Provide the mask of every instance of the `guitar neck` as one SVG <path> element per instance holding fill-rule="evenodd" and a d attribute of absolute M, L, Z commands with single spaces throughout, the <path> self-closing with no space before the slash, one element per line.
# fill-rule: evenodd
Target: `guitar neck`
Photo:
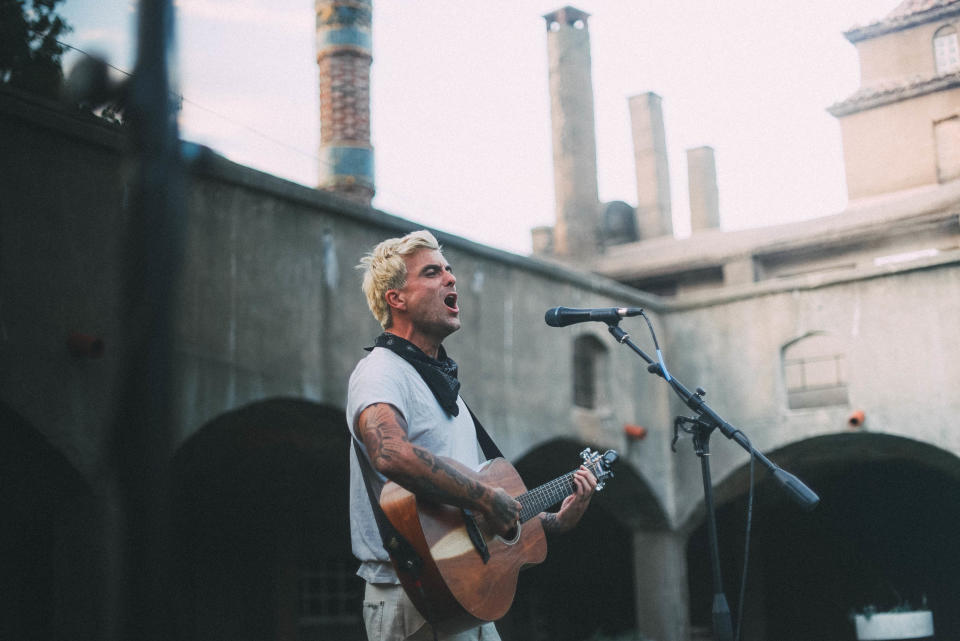
<path fill-rule="evenodd" d="M 522 504 L 520 516 L 521 524 L 526 521 L 549 508 L 575 492 L 575 486 L 573 480 L 574 472 L 570 472 L 547 483 L 514 498 Z"/>

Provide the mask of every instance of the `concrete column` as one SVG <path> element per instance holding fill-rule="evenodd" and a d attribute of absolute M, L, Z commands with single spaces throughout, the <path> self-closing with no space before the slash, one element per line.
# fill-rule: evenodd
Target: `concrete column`
<path fill-rule="evenodd" d="M 702 230 L 719 228 L 719 212 L 717 179 L 715 157 L 713 148 L 708 146 L 687 149 L 688 184 L 692 234 Z"/>
<path fill-rule="evenodd" d="M 571 7 L 565 7 L 546 15 L 551 105 L 556 220 L 553 236 L 553 249 L 556 256 L 576 258 L 588 258 L 597 252 L 600 246 L 599 230 L 600 224 L 593 97 L 589 35 L 587 25 L 588 14 Z"/>
<path fill-rule="evenodd" d="M 672 217 L 669 170 L 665 138 L 665 130 L 660 95 L 650 92 L 628 98 L 634 152 L 637 189 L 637 224 L 641 240 L 672 235 Z"/>
<path fill-rule="evenodd" d="M 758 280 L 757 275 L 757 268 L 752 255 L 748 255 L 733 259 L 725 263 L 722 268 L 724 285 L 741 285 L 755 282 Z"/>
<path fill-rule="evenodd" d="M 320 149 L 319 188 L 333 192 L 368 206 L 375 192 L 374 182 L 373 149 L 370 143 L 370 68 L 372 60 L 371 25 L 372 21 L 372 0 L 316 0 L 317 63 L 319 67 L 321 139 Z"/>
<path fill-rule="evenodd" d="M 687 641 L 689 634 L 689 600 L 685 544 L 686 540 L 675 533 L 638 531 L 634 533 L 634 578 L 636 605 L 637 629 L 644 637 L 661 641 Z"/>

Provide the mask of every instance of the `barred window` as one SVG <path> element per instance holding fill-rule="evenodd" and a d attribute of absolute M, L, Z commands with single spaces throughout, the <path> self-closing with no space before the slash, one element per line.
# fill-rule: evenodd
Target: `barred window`
<path fill-rule="evenodd" d="M 786 345 L 782 351 L 783 372 L 789 409 L 795 409 L 839 405 L 846 405 L 848 401 L 847 380 L 848 380 L 845 348 L 837 338 L 825 333 L 811 333 Z"/>
<path fill-rule="evenodd" d="M 362 599 L 360 579 L 355 574 L 356 562 L 351 559 L 329 558 L 302 568 L 299 583 L 299 623 L 301 627 L 318 627 L 348 625 L 359 625 L 361 612 L 360 605 Z"/>

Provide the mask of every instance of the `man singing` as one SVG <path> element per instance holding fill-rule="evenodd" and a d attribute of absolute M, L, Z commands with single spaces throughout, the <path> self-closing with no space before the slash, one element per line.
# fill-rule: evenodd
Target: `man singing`
<path fill-rule="evenodd" d="M 383 241 L 362 259 L 363 289 L 370 309 L 384 330 L 350 376 L 346 409 L 348 425 L 371 466 L 363 466 L 351 449 L 350 515 L 353 554 L 362 562 L 358 574 L 366 581 L 363 614 L 369 641 L 430 640 L 435 634 L 403 591 L 383 544 L 363 476 L 372 466 L 373 486 L 379 489 L 388 478 L 421 498 L 472 510 L 498 534 L 505 535 L 518 525 L 521 505 L 502 489 L 482 482 L 478 476 L 449 463 L 453 460 L 474 470 L 482 461 L 475 425 L 459 394 L 456 363 L 447 356 L 441 341 L 461 327 L 456 279 L 435 238 L 428 231 L 419 231 Z M 567 531 L 579 522 L 596 487 L 596 478 L 584 467 L 574 474 L 575 492 L 564 500 L 558 512 L 538 515 L 546 533 Z M 464 632 L 437 638 L 458 641 L 500 639 L 492 622 Z"/>

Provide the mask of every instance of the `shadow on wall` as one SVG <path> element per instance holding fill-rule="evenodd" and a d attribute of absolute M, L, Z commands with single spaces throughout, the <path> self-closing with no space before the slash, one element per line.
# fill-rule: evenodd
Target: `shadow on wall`
<path fill-rule="evenodd" d="M 830 639 L 854 641 L 855 635 L 850 613 L 872 604 L 880 611 L 908 602 L 917 608 L 925 597 L 933 612 L 936 638 L 960 638 L 960 614 L 954 604 L 960 589 L 960 549 L 954 544 L 960 525 L 960 458 L 930 445 L 891 435 L 860 433 L 819 437 L 801 442 L 770 455 L 808 483 L 821 497 L 821 504 L 810 514 L 799 509 L 767 478 L 759 480 L 754 515 L 742 637 L 744 641 Z M 718 510 L 718 530 L 725 591 L 733 614 L 737 612 L 742 568 L 747 496 L 740 492 Z M 709 629 L 713 590 L 705 527 L 701 524 L 690 536 L 687 551 L 692 625 Z M 746 488 L 744 467 L 722 484 Z M 718 493 L 729 495 L 721 486 Z"/>
<path fill-rule="evenodd" d="M 222 415 L 204 426 L 180 448 L 173 461 L 174 577 L 172 596 L 177 639 L 210 641 L 280 639 L 336 639 L 346 641 L 364 639 L 361 618 L 361 584 L 350 549 L 348 506 L 348 455 L 349 441 L 342 410 L 296 399 L 276 399 L 256 403 Z"/>
<path fill-rule="evenodd" d="M 21 640 L 58 639 L 93 640 L 103 638 L 104 560 L 100 532 L 100 521 L 91 488 L 68 460 L 54 448 L 28 422 L 5 405 L 0 404 L 0 557 L 0 638 Z"/>

